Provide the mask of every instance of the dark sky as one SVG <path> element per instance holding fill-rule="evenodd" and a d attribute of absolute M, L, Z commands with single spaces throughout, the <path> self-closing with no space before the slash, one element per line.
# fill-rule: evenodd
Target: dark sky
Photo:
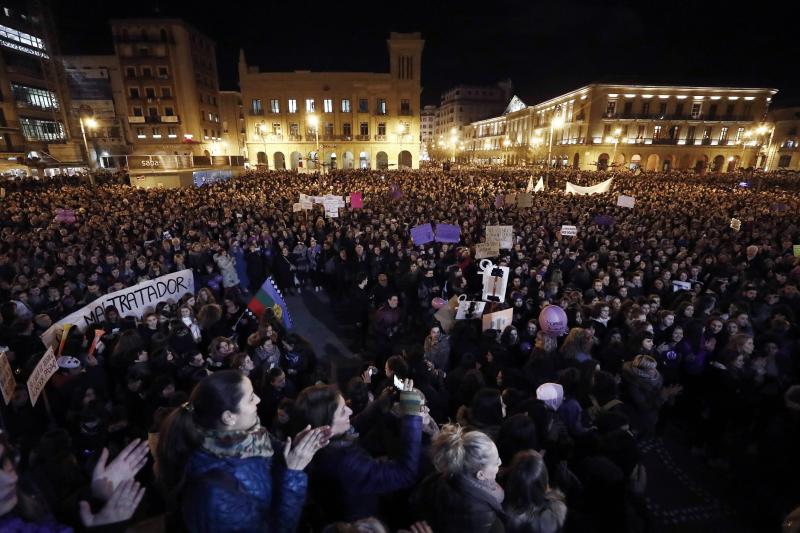
<path fill-rule="evenodd" d="M 221 89 L 236 89 L 238 49 L 245 48 L 249 64 L 258 64 L 263 70 L 389 71 L 385 41 L 390 31 L 421 31 L 426 42 L 423 58 L 423 103 L 438 103 L 440 93 L 456 83 L 491 83 L 511 77 L 517 94 L 530 105 L 594 81 L 774 87 L 780 90 L 773 104 L 800 103 L 800 24 L 800 2 L 721 3 L 693 0 L 619 2 L 551 0 L 547 3 L 493 0 L 452 2 L 443 0 L 397 2 L 336 0 L 320 5 L 302 0 L 245 2 L 215 2 L 151 0 L 130 3 L 86 0 L 75 3 L 62 0 L 53 6 L 64 53 L 112 53 L 109 19 L 117 17 L 176 16 L 188 20 L 216 41 Z"/>

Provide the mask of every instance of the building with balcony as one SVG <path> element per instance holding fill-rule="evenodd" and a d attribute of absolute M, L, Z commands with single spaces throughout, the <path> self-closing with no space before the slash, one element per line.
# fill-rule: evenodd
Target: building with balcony
<path fill-rule="evenodd" d="M 434 135 L 437 106 L 431 105 L 425 105 L 420 113 L 420 159 L 425 160 L 430 159 L 430 153 L 436 140 Z"/>
<path fill-rule="evenodd" d="M 745 88 L 591 84 L 542 103 L 507 111 L 504 115 L 473 123 L 465 135 L 466 141 L 462 159 L 481 164 L 531 165 L 540 164 L 583 169 L 632 168 L 641 167 L 647 170 L 687 169 L 721 171 L 753 166 L 764 166 L 768 144 L 768 128 L 764 125 L 770 103 L 777 90 L 768 88 Z"/>
<path fill-rule="evenodd" d="M 274 169 L 318 169 L 322 164 L 327 168 L 419 168 L 420 131 L 421 57 L 424 43 L 419 33 L 392 33 L 387 41 L 390 67 L 388 73 L 319 72 L 302 71 L 286 72 L 261 72 L 258 66 L 247 65 L 244 50 L 239 56 L 239 81 L 244 109 L 247 153 L 250 163 Z"/>
<path fill-rule="evenodd" d="M 216 62 L 215 43 L 191 25 L 179 19 L 119 19 L 111 21 L 115 52 L 123 82 L 124 122 L 127 138 L 131 140 L 133 154 L 189 154 L 211 156 L 214 150 L 219 150 L 222 137 L 222 126 L 219 104 L 219 86 Z"/>
<path fill-rule="evenodd" d="M 768 116 L 767 123 L 773 128 L 770 141 L 767 164 L 767 170 L 778 170 L 782 169 L 800 171 L 800 107 L 785 107 L 778 109 L 771 110 Z"/>
<path fill-rule="evenodd" d="M 82 157 L 79 144 L 73 141 L 67 115 L 70 105 L 55 35 L 51 17 L 40 2 L 14 2 L 14 7 L 0 8 L 0 172 L 17 174 L 80 164 Z"/>
<path fill-rule="evenodd" d="M 493 85 L 487 86 L 459 85 L 447 91 L 441 95 L 441 102 L 436 112 L 434 128 L 434 134 L 437 140 L 443 140 L 455 130 L 456 135 L 462 136 L 464 128 L 473 122 L 496 116 L 503 112 L 512 95 L 513 85 L 511 80 L 505 80 Z"/>
<path fill-rule="evenodd" d="M 107 158 L 115 154 L 128 154 L 130 143 L 126 136 L 124 87 L 117 57 L 113 55 L 89 55 L 87 56 L 63 56 L 62 60 L 71 102 L 69 117 L 71 130 L 76 133 L 76 138 L 85 136 L 89 160 L 96 166 L 107 166 Z"/>
<path fill-rule="evenodd" d="M 220 142 L 219 152 L 227 154 L 234 155 L 246 156 L 246 134 L 243 105 L 241 93 L 237 91 L 220 91 L 220 115 L 222 122 L 222 138 Z"/>

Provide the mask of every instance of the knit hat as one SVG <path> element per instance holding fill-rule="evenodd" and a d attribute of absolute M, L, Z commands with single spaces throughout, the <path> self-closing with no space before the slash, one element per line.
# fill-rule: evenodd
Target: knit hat
<path fill-rule="evenodd" d="M 551 409 L 554 411 L 558 410 L 562 403 L 564 394 L 562 385 L 555 383 L 544 383 L 536 389 L 536 397 Z"/>
<path fill-rule="evenodd" d="M 657 361 L 651 356 L 644 354 L 640 354 L 635 357 L 631 365 L 634 372 L 641 377 L 651 379 L 657 375 Z"/>
<path fill-rule="evenodd" d="M 424 404 L 424 397 L 421 392 L 417 390 L 411 391 L 401 391 L 399 395 L 399 403 L 400 413 L 403 415 L 420 415 L 422 412 L 422 407 Z"/>

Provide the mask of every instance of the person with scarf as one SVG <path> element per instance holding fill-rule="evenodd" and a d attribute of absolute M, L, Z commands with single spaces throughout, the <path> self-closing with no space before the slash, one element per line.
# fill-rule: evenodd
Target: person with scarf
<path fill-rule="evenodd" d="M 183 525 L 190 532 L 220 532 L 247 531 L 292 532 L 297 528 L 306 494 L 307 478 L 303 471 L 318 450 L 327 444 L 328 427 L 308 428 L 284 444 L 272 441 L 266 428 L 260 424 L 257 414 L 258 397 L 254 392 L 250 380 L 237 370 L 223 370 L 207 377 L 194 388 L 189 400 L 170 414 L 161 426 L 157 451 L 159 467 L 156 475 L 166 489 L 171 504 L 177 504 Z"/>
<path fill-rule="evenodd" d="M 418 519 L 425 520 L 436 533 L 458 533 L 462 532 L 483 533 L 502 531 L 504 490 L 495 479 L 502 463 L 497 448 L 491 438 L 481 431 L 466 431 L 460 425 L 446 424 L 432 443 L 432 458 L 436 472 L 425 479 L 418 489 L 412 496 L 412 505 L 419 514 Z"/>

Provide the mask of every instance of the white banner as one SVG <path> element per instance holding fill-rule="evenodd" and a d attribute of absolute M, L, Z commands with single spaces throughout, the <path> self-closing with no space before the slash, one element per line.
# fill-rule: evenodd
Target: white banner
<path fill-rule="evenodd" d="M 54 355 L 54 349 L 50 347 L 36 366 L 27 382 L 27 387 L 32 405 L 35 406 L 37 400 L 42 391 L 50 378 L 58 369 L 57 361 Z"/>
<path fill-rule="evenodd" d="M 12 369 L 8 360 L 7 354 L 5 351 L 0 353 L 0 391 L 2 394 L 3 399 L 6 405 L 10 403 L 16 388 L 16 383 Z"/>
<path fill-rule="evenodd" d="M 142 318 L 146 311 L 155 309 L 157 303 L 171 299 L 177 301 L 186 293 L 194 294 L 194 277 L 191 269 L 186 269 L 181 271 L 165 275 L 100 297 L 84 307 L 53 324 L 42 336 L 45 346 L 53 346 L 57 339 L 64 324 L 73 324 L 82 332 L 92 325 L 100 325 L 105 319 L 104 313 L 107 306 L 115 306 L 121 317 L 132 316 Z"/>
<path fill-rule="evenodd" d="M 609 179 L 596 185 L 588 187 L 577 186 L 567 181 L 565 192 L 568 194 L 587 195 L 592 194 L 604 193 L 609 191 L 613 180 L 613 178 L 609 178 Z"/>

